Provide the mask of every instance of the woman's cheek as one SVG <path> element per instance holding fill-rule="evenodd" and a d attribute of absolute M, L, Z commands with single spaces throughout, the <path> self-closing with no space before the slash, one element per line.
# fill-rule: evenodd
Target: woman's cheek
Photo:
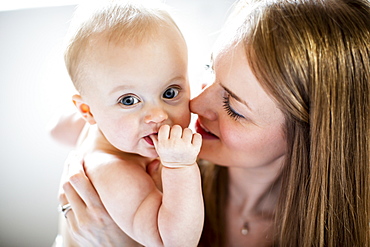
<path fill-rule="evenodd" d="M 237 149 L 242 148 L 243 145 L 246 139 L 248 139 L 247 135 L 243 129 L 235 127 L 235 123 L 227 123 L 220 125 L 220 133 L 225 145 L 229 148 Z"/>

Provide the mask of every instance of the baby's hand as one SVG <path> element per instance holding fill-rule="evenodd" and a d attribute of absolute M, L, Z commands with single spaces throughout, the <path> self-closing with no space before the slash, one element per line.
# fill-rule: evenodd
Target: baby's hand
<path fill-rule="evenodd" d="M 161 160 L 162 165 L 166 167 L 173 168 L 188 166 L 193 164 L 196 162 L 197 156 L 200 150 L 202 141 L 201 135 L 197 133 L 193 134 L 189 128 L 185 128 L 183 131 L 181 126 L 177 125 L 172 126 L 172 128 L 168 125 L 163 125 L 159 130 L 158 135 L 158 139 L 152 137 L 156 150 Z"/>

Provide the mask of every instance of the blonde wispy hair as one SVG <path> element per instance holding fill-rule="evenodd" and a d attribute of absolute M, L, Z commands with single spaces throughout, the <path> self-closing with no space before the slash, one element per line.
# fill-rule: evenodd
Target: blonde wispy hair
<path fill-rule="evenodd" d="M 67 37 L 67 43 L 64 57 L 67 70 L 76 89 L 80 92 L 84 89 L 81 86 L 81 79 L 83 72 L 81 61 L 88 58 L 87 50 L 94 40 L 103 37 L 109 42 L 122 45 L 135 43 L 138 44 L 153 37 L 161 26 L 175 26 L 182 35 L 176 24 L 168 12 L 169 7 L 158 1 L 154 0 L 150 1 L 127 0 L 111 1 L 101 1 L 78 6 L 70 25 L 70 28 Z"/>

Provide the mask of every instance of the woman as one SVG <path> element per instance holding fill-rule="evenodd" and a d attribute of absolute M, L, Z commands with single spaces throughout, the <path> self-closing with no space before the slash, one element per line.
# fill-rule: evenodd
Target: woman
<path fill-rule="evenodd" d="M 226 26 L 213 54 L 214 83 L 191 101 L 191 110 L 198 115 L 196 129 L 203 137 L 203 145 L 199 157 L 205 160 L 201 166 L 203 174 L 203 187 L 206 209 L 206 219 L 200 246 L 370 246 L 369 184 L 370 150 L 369 137 L 370 93 L 369 89 L 370 57 L 370 3 L 366 0 L 328 0 L 256 1 L 240 1 Z M 108 246 L 108 241 L 120 241 L 120 232 L 110 218 L 85 175 L 81 171 L 74 174 L 64 186 L 66 196 L 62 195 L 60 200 L 62 204 L 69 202 L 73 205 L 67 220 L 78 242 Z M 115 230 L 100 231 L 101 226 Z"/>

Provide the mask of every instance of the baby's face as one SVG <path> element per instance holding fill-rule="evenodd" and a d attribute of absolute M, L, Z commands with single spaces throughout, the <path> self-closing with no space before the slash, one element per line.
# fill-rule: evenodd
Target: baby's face
<path fill-rule="evenodd" d="M 172 125 L 178 124 L 186 128 L 190 121 L 190 113 L 189 109 L 190 91 L 187 73 L 187 52 L 186 45 L 179 33 L 174 30 L 161 33 L 156 37 L 143 43 L 134 45 L 118 45 L 114 43 L 108 43 L 104 40 L 98 41 L 92 53 L 84 63 L 85 69 L 83 85 L 84 89 L 83 99 L 89 104 L 91 112 L 101 130 L 110 143 L 120 150 L 139 154 L 148 157 L 158 157 L 149 135 L 157 133 L 161 125 L 166 124 Z"/>

